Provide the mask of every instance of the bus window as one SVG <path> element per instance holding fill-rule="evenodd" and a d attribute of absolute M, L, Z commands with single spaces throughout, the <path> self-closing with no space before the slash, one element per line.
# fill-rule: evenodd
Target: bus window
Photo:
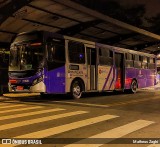
<path fill-rule="evenodd" d="M 48 59 L 51 63 L 53 61 L 57 61 L 64 62 L 65 60 L 65 45 L 64 40 L 56 40 L 58 41 L 53 41 L 49 43 L 48 44 Z"/>
<path fill-rule="evenodd" d="M 142 67 L 143 69 L 147 69 L 148 68 L 147 61 L 147 57 L 143 56 L 142 63 Z"/>
<path fill-rule="evenodd" d="M 100 65 L 113 65 L 113 51 L 109 50 L 105 48 L 99 48 L 99 61 Z"/>
<path fill-rule="evenodd" d="M 147 57 L 144 56 L 143 58 L 143 62 L 146 63 L 147 63 Z"/>
<path fill-rule="evenodd" d="M 143 57 L 141 56 L 139 56 L 139 61 L 143 62 L 141 61 L 143 61 Z"/>
<path fill-rule="evenodd" d="M 142 57 L 138 55 L 134 55 L 134 67 L 137 68 L 141 68 L 141 59 Z"/>
<path fill-rule="evenodd" d="M 125 54 L 126 62 L 126 67 L 133 67 L 133 54 L 127 53 Z"/>
<path fill-rule="evenodd" d="M 113 58 L 113 51 L 109 50 L 109 57 L 112 58 Z"/>
<path fill-rule="evenodd" d="M 153 63 L 157 62 L 156 61 L 154 57 L 153 59 Z"/>
<path fill-rule="evenodd" d="M 133 54 L 129 53 L 126 53 L 126 60 L 133 60 Z"/>
<path fill-rule="evenodd" d="M 134 61 L 139 61 L 139 56 L 137 55 L 135 55 L 135 57 Z"/>
<path fill-rule="evenodd" d="M 69 57 L 69 61 L 72 63 L 84 64 L 85 62 L 85 49 L 84 44 L 77 42 L 69 41 L 68 45 Z"/>
<path fill-rule="evenodd" d="M 149 58 L 148 68 L 151 69 L 155 69 L 155 58 Z"/>

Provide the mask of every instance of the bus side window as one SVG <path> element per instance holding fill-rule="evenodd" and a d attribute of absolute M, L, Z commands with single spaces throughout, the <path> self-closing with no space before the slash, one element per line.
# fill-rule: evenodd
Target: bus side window
<path fill-rule="evenodd" d="M 109 57 L 112 58 L 113 58 L 113 51 L 109 50 Z"/>
<path fill-rule="evenodd" d="M 138 55 L 134 55 L 134 67 L 137 68 L 141 68 L 141 59 L 142 57 Z"/>
<path fill-rule="evenodd" d="M 100 65 L 110 65 L 108 66 L 113 65 L 113 51 L 106 48 L 99 48 L 99 61 Z"/>
<path fill-rule="evenodd" d="M 58 40 L 56 41 L 52 41 L 47 44 L 48 48 L 47 46 L 48 50 L 48 59 L 51 63 L 52 62 L 55 60 L 62 62 L 66 61 L 65 60 L 65 47 L 64 40 Z"/>
<path fill-rule="evenodd" d="M 69 41 L 68 44 L 69 57 L 69 61 L 72 63 L 84 64 L 85 62 L 85 49 L 84 44 L 79 42 Z"/>
<path fill-rule="evenodd" d="M 156 59 L 154 57 L 153 59 L 153 63 L 156 63 Z"/>
<path fill-rule="evenodd" d="M 126 62 L 126 67 L 133 67 L 134 63 L 133 62 L 134 57 L 133 54 L 129 53 L 127 53 L 125 54 Z"/>
<path fill-rule="evenodd" d="M 145 69 L 149 68 L 148 67 L 147 62 L 147 57 L 145 56 L 143 56 L 142 64 L 142 68 Z"/>
<path fill-rule="evenodd" d="M 141 56 L 139 56 L 139 61 L 142 62 L 143 61 L 143 57 Z"/>
<path fill-rule="evenodd" d="M 155 69 L 155 58 L 151 58 L 151 57 L 147 60 L 149 60 L 148 67 L 150 69 Z"/>

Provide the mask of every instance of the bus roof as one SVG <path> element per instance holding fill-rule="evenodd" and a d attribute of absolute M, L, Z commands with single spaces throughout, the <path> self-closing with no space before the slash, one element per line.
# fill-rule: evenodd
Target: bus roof
<path fill-rule="evenodd" d="M 103 44 L 97 43 L 96 44 L 97 47 L 101 47 L 104 48 L 102 47 L 106 48 L 105 47 L 117 52 L 122 53 L 128 53 L 140 55 L 144 56 L 151 57 L 155 58 L 156 56 L 157 55 L 142 52 L 128 49 L 117 47 Z"/>
<path fill-rule="evenodd" d="M 29 33 L 39 32 L 43 32 L 45 34 L 49 33 L 50 34 L 55 35 L 60 37 L 60 36 L 65 39 L 68 40 L 76 41 L 84 43 L 84 44 L 95 45 L 95 47 L 106 47 L 114 51 L 115 51 L 123 53 L 128 53 L 142 55 L 150 57 L 156 57 L 156 55 L 142 52 L 128 49 L 117 47 L 109 45 L 98 43 L 92 41 L 84 40 L 86 39 L 81 39 L 77 38 L 64 35 L 52 32 L 39 30 L 33 30 L 35 31 L 25 32 L 19 33 L 17 36 Z"/>

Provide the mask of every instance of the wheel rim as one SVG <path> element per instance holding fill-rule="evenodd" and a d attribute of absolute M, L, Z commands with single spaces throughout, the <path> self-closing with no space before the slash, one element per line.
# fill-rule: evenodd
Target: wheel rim
<path fill-rule="evenodd" d="M 79 85 L 74 85 L 73 88 L 73 94 L 74 98 L 80 98 L 81 96 L 81 89 Z"/>
<path fill-rule="evenodd" d="M 132 84 L 132 91 L 135 92 L 136 92 L 137 88 L 137 83 L 134 81 Z"/>

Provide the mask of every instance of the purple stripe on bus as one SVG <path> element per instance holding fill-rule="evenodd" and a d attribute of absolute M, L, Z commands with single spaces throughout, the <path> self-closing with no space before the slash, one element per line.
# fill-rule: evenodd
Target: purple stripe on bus
<path fill-rule="evenodd" d="M 107 83 L 111 73 L 113 66 L 110 68 L 110 70 L 107 77 L 104 85 L 102 89 L 103 91 L 105 88 Z"/>
<path fill-rule="evenodd" d="M 111 83 L 109 87 L 109 91 L 114 81 L 115 77 L 115 67 L 113 65 L 113 77 Z"/>

